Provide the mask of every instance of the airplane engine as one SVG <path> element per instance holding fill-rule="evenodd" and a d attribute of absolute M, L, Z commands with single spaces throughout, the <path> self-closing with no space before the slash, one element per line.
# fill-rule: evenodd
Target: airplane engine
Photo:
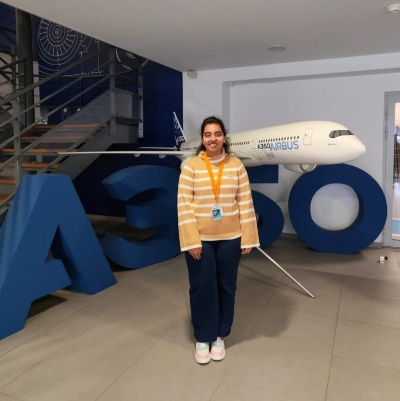
<path fill-rule="evenodd" d="M 311 172 L 315 169 L 317 165 L 315 164 L 284 164 L 284 167 L 288 170 L 299 173 L 306 173 Z"/>

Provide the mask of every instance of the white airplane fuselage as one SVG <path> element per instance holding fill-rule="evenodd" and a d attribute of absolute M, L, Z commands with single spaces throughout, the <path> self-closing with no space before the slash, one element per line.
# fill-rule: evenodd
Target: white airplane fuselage
<path fill-rule="evenodd" d="M 344 126 L 335 122 L 323 121 L 306 121 L 235 133 L 228 136 L 230 144 L 230 152 L 239 158 L 246 167 L 283 164 L 286 169 L 297 172 L 310 172 L 319 164 L 325 165 L 343 163 L 356 159 L 364 153 L 366 149 L 363 143 Z M 178 157 L 182 162 L 182 167 L 190 157 L 194 156 L 200 144 L 200 139 L 184 142 L 184 133 L 180 131 L 175 143 L 181 143 L 180 149 L 162 148 L 141 148 L 137 150 L 121 151 L 99 151 L 59 152 L 60 155 L 111 154 L 132 154 L 136 156 L 145 155 L 158 155 L 159 157 L 172 156 Z"/>
<path fill-rule="evenodd" d="M 335 122 L 323 121 L 307 121 L 241 132 L 229 135 L 231 152 L 242 160 L 244 166 L 256 166 L 266 164 L 274 164 L 295 165 L 303 165 L 334 164 L 346 162 L 356 159 L 364 153 L 366 149 L 363 143 L 344 126 Z M 182 143 L 180 150 L 184 151 L 195 150 L 199 145 L 201 141 L 190 141 Z"/>

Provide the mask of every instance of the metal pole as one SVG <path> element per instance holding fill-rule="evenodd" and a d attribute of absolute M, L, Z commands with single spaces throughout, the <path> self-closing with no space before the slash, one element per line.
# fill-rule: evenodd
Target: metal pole
<path fill-rule="evenodd" d="M 18 187 L 21 180 L 22 171 L 21 168 L 21 160 L 20 153 L 21 149 L 20 132 L 20 111 L 19 98 L 17 98 L 12 100 L 11 99 L 13 120 L 12 121 L 13 126 L 14 146 L 14 153 L 17 157 L 15 164 L 14 174 L 15 184 L 15 192 Z M 17 90 L 17 80 L 18 70 L 17 72 L 18 65 L 16 65 L 11 67 L 12 71 L 12 91 L 14 94 Z M 14 44 L 11 49 L 12 53 L 12 61 L 16 61 L 15 49 Z"/>
<path fill-rule="evenodd" d="M 14 141 L 14 155 L 17 157 L 15 163 L 14 175 L 15 181 L 15 192 L 18 187 L 21 180 L 22 173 L 21 164 L 21 155 L 20 157 L 21 149 L 20 124 L 19 118 L 20 114 L 20 110 L 18 100 L 18 98 L 11 101 L 13 107 L 12 112 L 13 110 L 13 134 L 15 138 Z"/>
<path fill-rule="evenodd" d="M 139 123 L 138 124 L 138 138 L 142 138 L 144 137 L 143 128 L 143 93 L 143 68 L 139 60 L 138 63 L 138 67 L 137 71 L 138 77 L 138 87 L 137 91 L 139 96 L 138 115 L 133 117 L 139 118 L 138 119 Z"/>
<path fill-rule="evenodd" d="M 109 66 L 110 86 L 110 113 L 112 118 L 110 122 L 110 136 L 116 136 L 116 95 L 115 88 L 116 90 L 115 69 L 115 48 L 111 46 L 109 48 L 109 56 L 110 62 Z"/>
<path fill-rule="evenodd" d="M 295 279 L 286 271 L 274 260 L 265 252 L 259 247 L 256 247 L 256 249 L 260 252 L 266 257 L 274 264 L 285 274 L 300 287 L 312 298 L 314 299 L 316 297 L 311 293 Z"/>
<path fill-rule="evenodd" d="M 32 38 L 31 15 L 21 10 L 17 9 L 15 10 L 16 20 L 17 46 L 17 55 L 19 59 L 25 58 L 23 73 L 23 77 L 20 77 L 20 89 L 28 86 L 34 83 L 33 61 Z M 32 90 L 26 93 L 24 97 L 24 108 L 30 108 L 34 103 L 34 91 Z M 25 127 L 35 122 L 35 110 L 33 109 L 27 111 L 25 117 Z"/>

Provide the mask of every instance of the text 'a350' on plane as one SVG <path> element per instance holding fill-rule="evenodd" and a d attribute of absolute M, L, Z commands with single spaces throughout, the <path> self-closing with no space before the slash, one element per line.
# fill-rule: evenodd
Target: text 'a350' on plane
<path fill-rule="evenodd" d="M 340 124 L 328 121 L 305 121 L 240 132 L 228 135 L 231 153 L 238 157 L 246 167 L 282 164 L 288 170 L 301 173 L 313 171 L 317 165 L 328 165 L 349 162 L 361 156 L 366 150 L 364 144 L 347 128 Z M 200 139 L 187 141 L 176 115 L 174 114 L 174 128 L 176 147 L 170 148 L 141 148 L 137 150 L 121 151 L 100 151 L 86 152 L 82 151 L 68 152 L 59 152 L 59 154 L 72 155 L 97 154 L 131 154 L 138 156 L 143 154 L 165 156 L 170 155 L 175 156 L 182 160 L 182 165 L 195 154 L 200 144 Z"/>

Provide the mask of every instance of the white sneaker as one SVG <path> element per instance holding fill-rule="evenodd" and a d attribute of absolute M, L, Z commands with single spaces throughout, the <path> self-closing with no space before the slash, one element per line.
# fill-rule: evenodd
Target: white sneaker
<path fill-rule="evenodd" d="M 205 343 L 197 342 L 196 344 L 195 359 L 197 363 L 201 364 L 205 364 L 210 362 L 210 358 L 209 343 Z"/>
<path fill-rule="evenodd" d="M 224 359 L 225 357 L 225 350 L 224 341 L 221 337 L 217 337 L 217 340 L 213 342 L 212 343 L 210 356 L 212 360 L 216 361 L 220 361 Z"/>

